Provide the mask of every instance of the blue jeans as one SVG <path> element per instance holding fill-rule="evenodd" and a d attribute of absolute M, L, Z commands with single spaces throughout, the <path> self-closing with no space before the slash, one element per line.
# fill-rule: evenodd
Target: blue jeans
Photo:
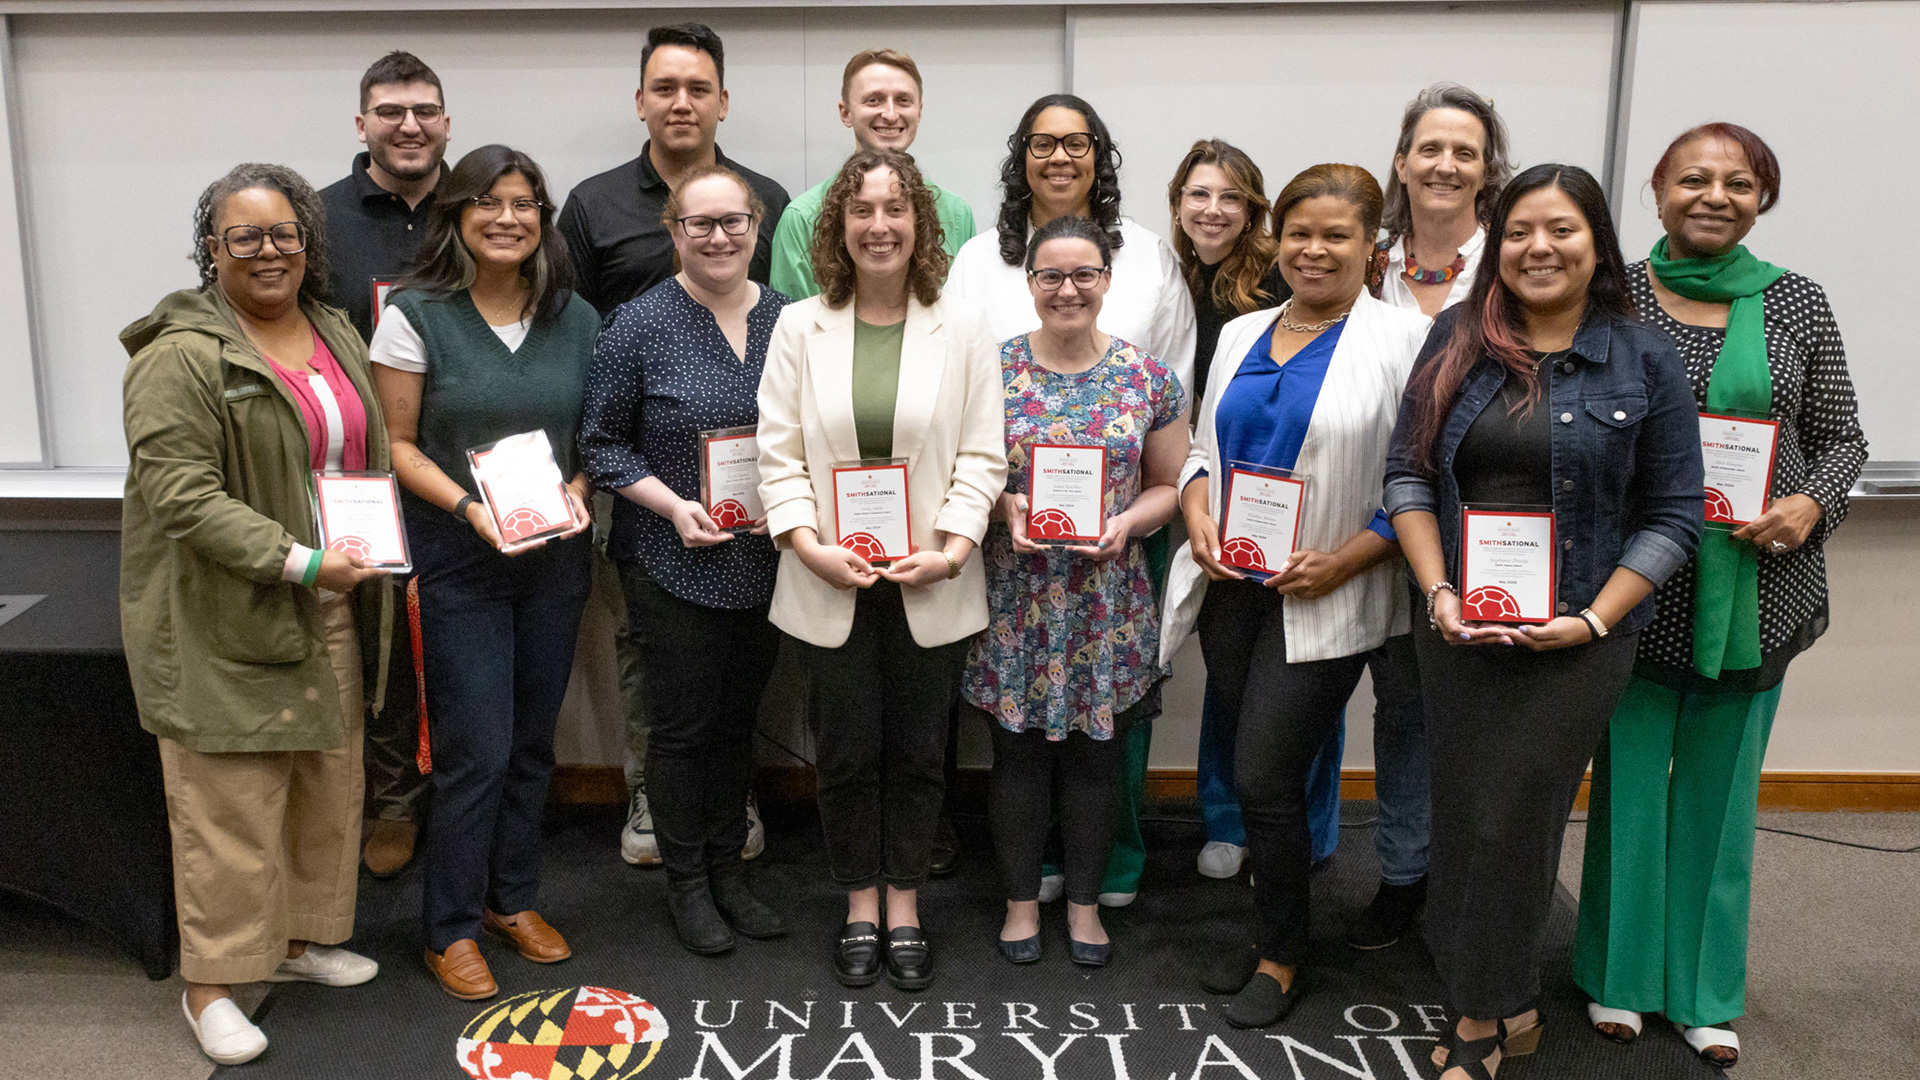
<path fill-rule="evenodd" d="M 1233 786 L 1234 743 L 1237 737 L 1237 717 L 1226 716 L 1210 688 L 1204 698 L 1197 764 L 1198 797 L 1208 840 L 1246 846 L 1244 824 Z M 1314 863 L 1331 856 L 1338 844 L 1340 805 L 1340 774 L 1344 748 L 1344 714 L 1341 723 L 1334 727 L 1310 766 L 1308 777 L 1308 822 Z"/>

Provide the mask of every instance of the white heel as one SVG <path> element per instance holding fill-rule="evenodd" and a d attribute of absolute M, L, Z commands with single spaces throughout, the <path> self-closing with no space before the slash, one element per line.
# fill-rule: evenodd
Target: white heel
<path fill-rule="evenodd" d="M 1674 1026 L 1688 1046 L 1705 1062 L 1719 1068 L 1730 1068 L 1737 1063 L 1740 1047 L 1738 1035 L 1728 1027 L 1691 1027 L 1675 1022 Z M 1706 1051 L 1716 1047 L 1732 1050 L 1735 1055 L 1734 1060 L 1723 1063 L 1708 1055 Z"/>
<path fill-rule="evenodd" d="M 1640 1012 L 1605 1007 L 1597 1002 L 1588 1002 L 1587 1009 L 1590 1023 L 1598 1030 L 1600 1024 L 1610 1024 L 1628 1028 L 1632 1033 L 1632 1037 L 1622 1040 L 1600 1031 L 1603 1036 L 1617 1042 L 1628 1043 L 1640 1035 L 1643 1028 L 1643 1018 Z"/>

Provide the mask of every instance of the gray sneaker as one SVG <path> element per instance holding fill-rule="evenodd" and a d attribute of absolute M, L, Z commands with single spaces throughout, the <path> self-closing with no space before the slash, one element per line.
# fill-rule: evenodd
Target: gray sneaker
<path fill-rule="evenodd" d="M 765 850 L 765 831 L 754 795 L 750 792 L 746 810 L 748 821 L 748 835 L 741 852 L 741 859 L 750 861 L 760 856 Z"/>
<path fill-rule="evenodd" d="M 620 835 L 620 853 L 624 861 L 632 865 L 648 866 L 660 864 L 661 859 L 648 801 L 643 789 L 636 789 L 630 793 L 629 813 Z"/>

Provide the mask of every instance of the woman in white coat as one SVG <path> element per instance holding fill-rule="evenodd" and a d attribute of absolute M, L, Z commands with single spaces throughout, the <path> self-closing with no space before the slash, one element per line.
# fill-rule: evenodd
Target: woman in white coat
<path fill-rule="evenodd" d="M 920 990 L 932 981 L 932 956 L 919 924 L 916 889 L 925 878 L 942 796 L 946 728 L 971 636 L 987 625 L 984 571 L 974 554 L 1006 479 L 1003 395 L 997 343 L 977 309 L 939 296 L 948 261 L 939 244 L 933 197 L 909 156 L 892 150 L 863 150 L 850 158 L 828 190 L 810 251 L 821 294 L 785 308 L 775 326 L 758 395 L 761 496 L 781 558 L 769 618 L 797 642 L 811 677 L 811 720 L 817 734 L 818 799 L 833 876 L 848 892 L 848 913 L 833 956 L 835 975 L 845 986 L 869 986 L 883 974 L 899 989 Z M 832 466 L 867 459 L 904 459 L 912 552 L 883 565 L 840 545 Z"/>
<path fill-rule="evenodd" d="M 1221 333 L 1193 446 L 1181 479 L 1191 558 L 1176 555 L 1169 584 L 1161 657 L 1169 660 L 1198 621 L 1211 694 L 1237 722 L 1235 772 L 1256 882 L 1256 931 L 1253 945 L 1222 947 L 1201 976 L 1206 989 L 1236 995 L 1223 1014 L 1236 1027 L 1268 1026 L 1288 1013 L 1301 996 L 1309 927 L 1308 880 L 1311 852 L 1306 813 L 1306 779 L 1313 758 L 1340 717 L 1372 650 L 1407 623 L 1409 604 L 1392 566 L 1397 547 L 1380 512 L 1385 458 L 1402 391 L 1430 321 L 1374 300 L 1363 287 L 1383 198 L 1374 177 L 1354 165 L 1318 165 L 1296 176 L 1274 201 L 1280 270 L 1294 294 L 1287 305 L 1234 319 Z M 1230 461 L 1286 470 L 1307 480 L 1293 552 L 1267 561 L 1271 573 L 1244 573 L 1225 564 L 1261 562 L 1222 554 L 1223 483 Z"/>

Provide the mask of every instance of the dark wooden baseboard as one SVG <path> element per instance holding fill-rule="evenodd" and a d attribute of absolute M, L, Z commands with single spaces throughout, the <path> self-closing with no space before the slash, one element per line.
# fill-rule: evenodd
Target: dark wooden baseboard
<path fill-rule="evenodd" d="M 1920 773 L 1769 771 L 1762 774 L 1758 807 L 1767 811 L 1920 811 Z M 563 764 L 555 767 L 551 788 L 552 801 L 568 804 L 619 804 L 626 799 L 625 782 L 619 767 Z M 1146 803 L 1158 813 L 1197 813 L 1194 769 L 1152 769 L 1146 780 Z M 757 788 L 760 798 L 772 804 L 799 803 L 814 798 L 813 771 L 803 766 L 769 766 L 760 768 Z M 984 808 L 988 770 L 976 767 L 959 770 L 955 793 L 962 806 Z M 1373 770 L 1344 770 L 1341 796 L 1350 799 L 1372 799 L 1375 795 Z M 1576 807 L 1586 806 L 1587 787 L 1584 783 Z"/>

